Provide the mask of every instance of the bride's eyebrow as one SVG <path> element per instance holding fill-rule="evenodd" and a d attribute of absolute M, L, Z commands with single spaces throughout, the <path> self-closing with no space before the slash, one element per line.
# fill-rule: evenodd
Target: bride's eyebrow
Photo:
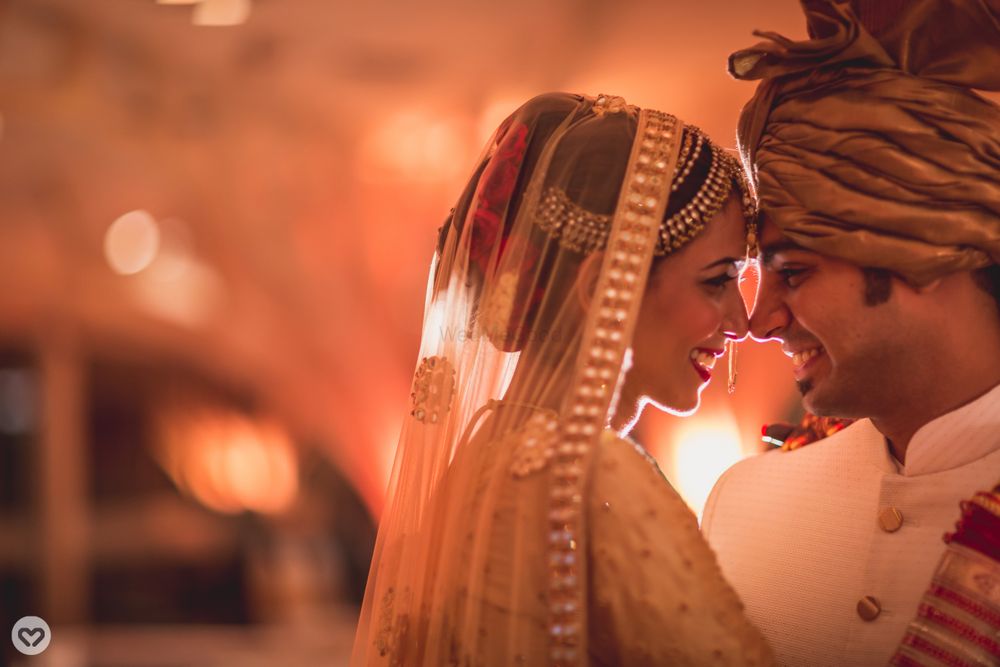
<path fill-rule="evenodd" d="M 703 270 L 711 269 L 722 265 L 726 265 L 739 264 L 745 260 L 742 258 L 738 258 L 726 257 L 713 262 L 703 267 L 702 271 Z"/>

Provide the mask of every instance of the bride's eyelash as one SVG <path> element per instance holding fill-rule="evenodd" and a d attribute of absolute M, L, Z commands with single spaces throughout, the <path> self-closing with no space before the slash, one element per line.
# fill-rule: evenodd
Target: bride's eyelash
<path fill-rule="evenodd" d="M 741 275 L 740 266 L 736 264 L 731 264 L 726 267 L 725 272 L 711 278 L 706 279 L 702 282 L 713 287 L 722 287 L 728 283 L 738 279 Z"/>
<path fill-rule="evenodd" d="M 728 272 L 702 281 L 706 284 L 717 287 L 721 287 L 730 282 L 736 280 L 737 276 L 731 275 Z"/>

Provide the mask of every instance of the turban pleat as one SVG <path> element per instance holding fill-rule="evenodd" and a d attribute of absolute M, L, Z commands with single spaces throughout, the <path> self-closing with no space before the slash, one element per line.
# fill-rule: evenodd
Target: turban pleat
<path fill-rule="evenodd" d="M 868 31 L 849 4 L 808 0 L 805 4 L 813 39 L 800 43 L 766 32 L 769 41 L 733 54 L 730 71 L 740 78 L 765 78 L 744 110 L 739 129 L 741 153 L 755 183 L 765 219 L 801 245 L 862 265 L 889 269 L 920 285 L 948 273 L 1000 263 L 1000 108 L 958 82 L 1000 85 L 1000 14 L 990 3 L 918 1 L 906 6 L 896 24 L 878 15 L 869 18 L 890 35 L 885 44 Z M 924 19 L 937 16 L 941 5 L 961 6 L 959 25 L 977 27 L 963 38 L 976 58 L 993 57 L 993 68 L 974 58 L 964 79 L 960 74 L 963 51 L 942 37 L 934 37 L 948 66 L 937 67 L 927 48 L 916 49 L 902 35 L 900 25 L 910 26 L 912 40 L 929 33 L 912 8 L 922 9 Z M 956 26 L 936 26 L 937 32 L 950 33 Z M 920 72 L 904 71 L 896 59 Z"/>

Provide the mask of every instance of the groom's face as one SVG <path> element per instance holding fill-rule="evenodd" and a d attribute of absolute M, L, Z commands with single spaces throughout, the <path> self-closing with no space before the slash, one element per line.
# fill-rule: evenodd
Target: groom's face
<path fill-rule="evenodd" d="M 777 340 L 792 361 L 793 373 L 803 397 L 805 407 L 815 414 L 844 417 L 866 417 L 876 415 L 891 406 L 894 384 L 906 376 L 907 364 L 912 363 L 913 350 L 908 348 L 905 309 L 901 309 L 890 284 L 880 299 L 872 299 L 872 287 L 860 267 L 801 248 L 786 237 L 773 224 L 764 223 L 761 232 L 761 277 L 756 305 L 750 321 L 751 335 L 759 341 Z"/>

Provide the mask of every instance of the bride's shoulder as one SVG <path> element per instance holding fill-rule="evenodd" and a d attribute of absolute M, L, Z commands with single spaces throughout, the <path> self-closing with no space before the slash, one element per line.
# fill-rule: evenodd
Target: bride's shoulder
<path fill-rule="evenodd" d="M 596 455 L 592 488 L 595 493 L 592 500 L 601 503 L 612 497 L 632 505 L 645 505 L 651 508 L 668 508 L 686 516 L 690 511 L 660 469 L 655 459 L 638 443 L 609 429 L 601 435 Z"/>
<path fill-rule="evenodd" d="M 617 465 L 618 463 L 641 468 L 645 471 L 653 471 L 664 483 L 668 483 L 655 458 L 641 445 L 627 436 L 623 436 L 611 429 L 606 429 L 600 436 L 597 455 L 598 463 Z"/>

